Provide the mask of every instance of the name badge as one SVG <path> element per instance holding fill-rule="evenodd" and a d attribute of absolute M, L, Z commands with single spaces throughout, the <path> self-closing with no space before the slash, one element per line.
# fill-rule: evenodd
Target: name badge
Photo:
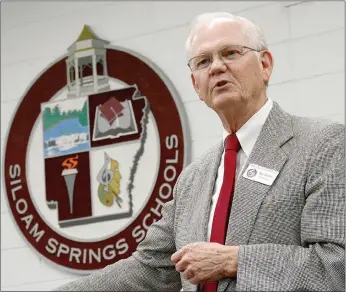
<path fill-rule="evenodd" d="M 246 170 L 243 175 L 243 177 L 269 186 L 274 182 L 279 172 L 271 169 L 267 168 L 254 164 L 250 164 Z"/>

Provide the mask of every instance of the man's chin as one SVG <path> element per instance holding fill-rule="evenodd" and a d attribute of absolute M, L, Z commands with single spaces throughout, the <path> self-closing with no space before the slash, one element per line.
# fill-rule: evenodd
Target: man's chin
<path fill-rule="evenodd" d="M 229 93 L 225 94 L 219 94 L 214 96 L 212 100 L 214 108 L 219 109 L 224 109 L 224 107 L 230 106 L 239 103 L 240 100 L 241 102 L 241 99 L 239 95 L 235 93 Z"/>

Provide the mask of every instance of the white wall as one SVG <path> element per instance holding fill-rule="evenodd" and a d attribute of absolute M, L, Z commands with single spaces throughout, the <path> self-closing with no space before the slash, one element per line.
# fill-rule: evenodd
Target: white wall
<path fill-rule="evenodd" d="M 108 40 L 113 44 L 134 50 L 148 58 L 161 68 L 172 81 L 182 98 L 188 119 L 191 134 L 192 160 L 200 155 L 210 146 L 220 138 L 221 126 L 215 114 L 199 101 L 191 86 L 185 58 L 184 45 L 188 31 L 188 23 L 197 13 L 215 11 L 227 11 L 247 17 L 257 22 L 263 29 L 275 59 L 275 66 L 268 95 L 290 113 L 308 116 L 327 117 L 344 123 L 344 63 L 344 2 L 311 2 L 301 3 L 301 1 L 278 2 L 238 2 L 184 1 L 120 2 L 113 1 L 101 2 L 72 2 L 34 1 L 20 2 L 3 1 L 1 5 L 1 147 L 2 150 L 11 118 L 23 93 L 42 70 L 66 52 L 67 47 L 76 40 L 84 24 L 88 24 L 100 38 Z M 8 210 L 3 188 L 1 186 L 1 290 L 47 290 L 78 277 L 50 266 L 26 245 L 13 222 Z"/>

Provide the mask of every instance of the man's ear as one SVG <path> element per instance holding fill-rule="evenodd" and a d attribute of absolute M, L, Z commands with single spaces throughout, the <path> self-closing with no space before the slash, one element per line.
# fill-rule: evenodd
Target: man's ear
<path fill-rule="evenodd" d="M 193 86 L 195 90 L 195 91 L 199 97 L 200 101 L 201 100 L 203 99 L 200 97 L 200 92 L 199 87 L 197 83 L 193 74 L 191 72 L 191 78 Z"/>
<path fill-rule="evenodd" d="M 273 57 L 269 50 L 265 50 L 262 54 L 261 61 L 262 69 L 263 73 L 262 74 L 264 82 L 268 85 L 270 77 L 272 73 L 273 67 Z"/>

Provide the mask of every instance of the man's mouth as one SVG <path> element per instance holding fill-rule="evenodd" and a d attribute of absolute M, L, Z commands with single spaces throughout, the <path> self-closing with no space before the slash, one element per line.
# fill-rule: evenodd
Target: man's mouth
<path fill-rule="evenodd" d="M 215 88 L 219 88 L 224 86 L 225 85 L 229 83 L 229 82 L 225 80 L 221 80 L 223 81 L 220 81 L 215 84 Z"/>

